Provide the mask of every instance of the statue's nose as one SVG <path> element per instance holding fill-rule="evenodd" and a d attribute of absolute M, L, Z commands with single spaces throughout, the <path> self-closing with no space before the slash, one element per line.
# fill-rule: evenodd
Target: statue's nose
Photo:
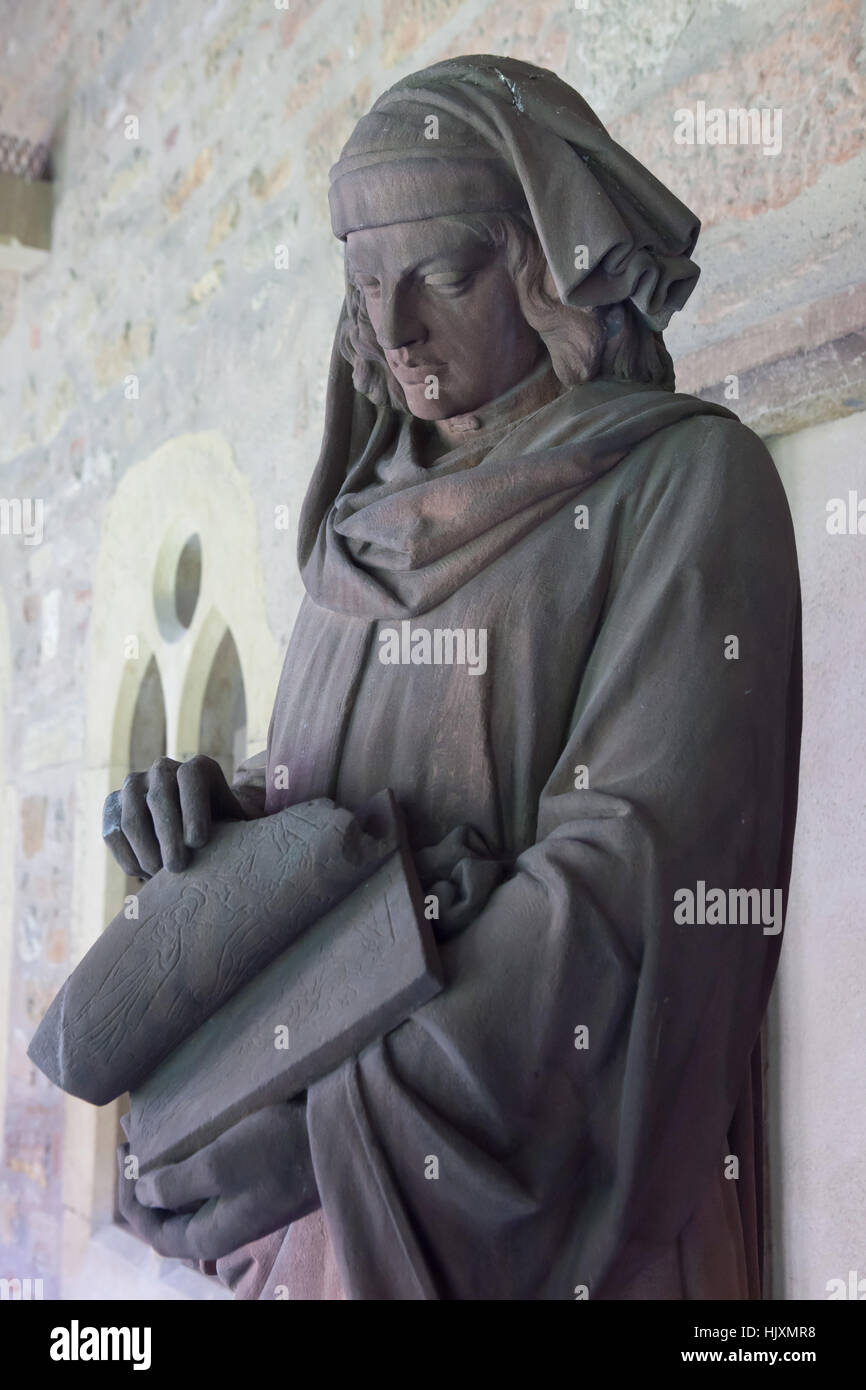
<path fill-rule="evenodd" d="M 405 293 L 397 288 L 383 295 L 382 306 L 378 335 L 380 346 L 389 350 L 395 350 L 423 340 L 425 336 L 425 330 L 417 314 L 412 309 Z"/>

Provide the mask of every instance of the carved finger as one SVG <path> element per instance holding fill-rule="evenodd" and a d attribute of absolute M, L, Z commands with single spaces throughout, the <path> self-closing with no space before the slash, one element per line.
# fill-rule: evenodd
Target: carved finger
<path fill-rule="evenodd" d="M 104 805 L 102 823 L 102 838 L 113 857 L 126 874 L 131 877 L 144 878 L 150 877 L 139 863 L 121 828 L 121 792 L 117 791 L 110 794 Z"/>
<path fill-rule="evenodd" d="M 213 1248 L 211 1219 L 213 1211 L 220 1205 L 218 1199 L 212 1199 L 193 1215 L 163 1215 L 159 1222 L 159 1230 L 151 1242 L 157 1253 L 170 1257 L 196 1260 L 220 1258 Z M 232 1247 L 220 1248 L 220 1254 L 230 1254 Z"/>
<path fill-rule="evenodd" d="M 211 800 L 212 774 L 210 768 L 212 760 L 202 755 L 198 755 L 180 765 L 177 774 L 177 784 L 182 817 L 184 842 L 192 849 L 202 848 L 209 841 L 211 830 Z"/>
<path fill-rule="evenodd" d="M 262 1203 L 257 1193 L 244 1192 L 204 1206 L 189 1219 L 186 1238 L 191 1249 L 195 1250 L 195 1258 L 210 1260 L 222 1258 L 243 1246 L 283 1228 L 296 1218 L 294 1208 L 288 1201 L 283 1207 L 268 1203 Z"/>
<path fill-rule="evenodd" d="M 170 872 L 180 872 L 188 866 L 189 853 L 184 843 L 183 828 L 177 778 L 177 774 L 180 764 L 171 758 L 160 758 L 153 764 L 147 777 L 147 789 L 146 800 L 159 845 L 162 862 Z"/>
<path fill-rule="evenodd" d="M 145 774 L 135 773 L 125 778 L 121 791 L 121 829 L 138 861 L 147 874 L 155 874 L 162 866 L 160 849 L 147 803 L 147 780 Z"/>
<path fill-rule="evenodd" d="M 215 1179 L 212 1166 L 200 1152 L 185 1160 L 162 1167 L 140 1178 L 135 1187 L 136 1201 L 147 1207 L 157 1207 L 177 1212 L 182 1208 L 220 1196 L 219 1186 Z"/>

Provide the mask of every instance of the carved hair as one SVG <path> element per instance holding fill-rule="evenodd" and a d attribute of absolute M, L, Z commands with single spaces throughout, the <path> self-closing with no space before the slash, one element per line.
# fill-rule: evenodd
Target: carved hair
<path fill-rule="evenodd" d="M 557 376 L 567 387 L 599 377 L 652 384 L 674 390 L 674 367 L 660 333 L 649 328 L 629 301 L 590 309 L 563 305 L 556 294 L 545 257 L 529 215 L 505 212 L 462 216 L 455 218 L 494 250 L 503 250 L 525 319 L 543 339 Z M 362 291 L 346 270 L 347 317 L 341 333 L 340 350 L 353 367 L 353 386 L 378 405 L 389 402 L 399 410 L 408 410 L 403 390 L 388 366 L 367 314 Z"/>

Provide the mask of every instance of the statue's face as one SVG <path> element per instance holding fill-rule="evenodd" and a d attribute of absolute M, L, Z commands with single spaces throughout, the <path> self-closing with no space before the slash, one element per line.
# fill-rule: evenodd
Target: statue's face
<path fill-rule="evenodd" d="M 367 312 L 390 369 L 401 385 L 411 414 L 427 420 L 445 419 L 477 410 L 519 382 L 532 369 L 539 352 L 540 338 L 525 320 L 502 252 L 486 246 L 477 234 L 450 216 L 350 232 L 347 238 L 347 268 L 364 296 Z"/>

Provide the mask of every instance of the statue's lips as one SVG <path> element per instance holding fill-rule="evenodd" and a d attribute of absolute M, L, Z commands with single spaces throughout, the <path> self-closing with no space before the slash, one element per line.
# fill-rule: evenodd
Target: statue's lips
<path fill-rule="evenodd" d="M 403 385 L 422 385 L 426 383 L 426 378 L 432 373 L 441 372 L 446 365 L 442 363 L 431 363 L 427 364 L 414 364 L 410 366 L 391 366 L 392 372 Z"/>

